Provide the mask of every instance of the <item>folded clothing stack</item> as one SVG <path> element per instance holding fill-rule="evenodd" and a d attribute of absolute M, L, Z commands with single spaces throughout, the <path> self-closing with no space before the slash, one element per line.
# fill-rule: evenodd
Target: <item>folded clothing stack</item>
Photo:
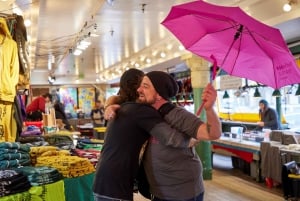
<path fill-rule="evenodd" d="M 13 170 L 3 169 L 5 170 L 0 170 L 0 197 L 9 195 L 19 193 L 26 191 L 30 189 L 31 185 L 27 177 L 27 176 Z"/>
<path fill-rule="evenodd" d="M 5 169 L 17 167 L 21 166 L 25 166 L 30 165 L 31 161 L 30 160 L 30 156 L 29 151 L 30 153 L 30 148 L 28 145 L 17 143 L 19 142 L 1 142 L 0 145 L 0 169 Z"/>
<path fill-rule="evenodd" d="M 59 171 L 55 168 L 45 166 L 31 167 L 33 166 L 28 166 L 26 167 L 22 167 L 15 169 L 15 171 L 20 172 L 28 177 L 28 179 L 30 182 L 32 186 L 36 186 L 43 185 L 51 183 L 53 183 L 62 179 L 62 174 L 58 172 Z"/>
<path fill-rule="evenodd" d="M 37 160 L 36 166 L 48 166 L 56 168 L 65 178 L 76 177 L 82 176 L 88 174 L 89 174 L 95 171 L 95 168 L 91 162 L 88 159 L 75 156 L 59 155 L 57 156 L 50 156 L 38 157 Z"/>

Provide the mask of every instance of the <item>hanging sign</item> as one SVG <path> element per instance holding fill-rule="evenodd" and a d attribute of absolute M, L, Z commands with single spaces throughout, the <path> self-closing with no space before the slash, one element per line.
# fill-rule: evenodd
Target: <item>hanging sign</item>
<path fill-rule="evenodd" d="M 242 78 L 237 77 L 228 75 L 224 75 L 220 76 L 220 90 L 237 89 L 242 86 Z"/>

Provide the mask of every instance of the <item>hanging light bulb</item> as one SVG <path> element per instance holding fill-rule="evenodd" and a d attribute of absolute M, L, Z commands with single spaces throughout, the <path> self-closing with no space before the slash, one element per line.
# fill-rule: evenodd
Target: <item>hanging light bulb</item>
<path fill-rule="evenodd" d="M 297 4 L 297 0 L 288 0 L 288 3 L 286 3 L 283 5 L 283 9 L 286 13 L 287 12 L 291 11 L 292 7 L 292 5 L 293 5 Z"/>
<path fill-rule="evenodd" d="M 292 8 L 290 4 L 289 3 L 285 3 L 283 6 L 283 9 L 285 12 L 289 12 L 291 9 Z"/>

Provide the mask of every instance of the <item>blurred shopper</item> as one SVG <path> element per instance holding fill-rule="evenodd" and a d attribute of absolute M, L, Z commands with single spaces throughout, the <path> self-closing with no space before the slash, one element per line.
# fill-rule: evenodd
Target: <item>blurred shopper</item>
<path fill-rule="evenodd" d="M 42 119 L 42 114 L 45 113 L 46 108 L 46 104 L 47 104 L 51 103 L 52 97 L 53 96 L 49 93 L 46 93 L 34 99 L 26 108 L 26 119 L 29 121 L 41 121 Z"/>
<path fill-rule="evenodd" d="M 90 116 L 92 120 L 94 131 L 93 129 L 93 134 L 94 138 L 99 138 L 99 136 L 97 130 L 95 128 L 99 127 L 103 127 L 105 125 L 104 120 L 104 108 L 100 100 L 96 100 L 95 105 L 95 106 L 92 110 Z"/>
<path fill-rule="evenodd" d="M 62 103 L 58 101 L 56 101 L 54 105 L 55 113 L 55 117 L 56 119 L 60 119 L 64 125 L 63 124 L 63 128 L 68 130 L 72 130 L 72 128 L 69 122 L 65 113 L 65 108 L 63 104 L 64 103 Z"/>
<path fill-rule="evenodd" d="M 265 100 L 263 99 L 259 101 L 259 114 L 260 120 L 261 121 L 257 122 L 259 127 L 257 128 L 260 130 L 262 130 L 264 128 L 275 130 L 281 129 L 281 125 L 279 121 L 277 111 L 269 107 L 269 103 Z"/>

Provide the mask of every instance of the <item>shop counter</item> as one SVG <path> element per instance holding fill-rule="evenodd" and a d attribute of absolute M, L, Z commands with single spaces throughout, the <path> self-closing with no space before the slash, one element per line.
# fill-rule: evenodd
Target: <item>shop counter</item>
<path fill-rule="evenodd" d="M 212 147 L 211 146 L 212 153 L 217 153 L 222 155 L 233 156 L 242 159 L 248 163 L 252 163 L 253 161 L 255 168 L 255 175 L 256 181 L 260 181 L 260 143 L 258 142 L 253 141 L 241 140 L 237 138 L 223 137 L 223 135 L 220 139 L 211 141 Z"/>
<path fill-rule="evenodd" d="M 255 130 L 257 128 L 258 124 L 254 122 L 249 122 L 233 121 L 227 120 L 223 120 L 221 121 L 222 127 L 222 131 L 225 132 L 230 132 L 231 127 L 240 126 L 244 128 L 244 133 L 247 130 Z"/>

